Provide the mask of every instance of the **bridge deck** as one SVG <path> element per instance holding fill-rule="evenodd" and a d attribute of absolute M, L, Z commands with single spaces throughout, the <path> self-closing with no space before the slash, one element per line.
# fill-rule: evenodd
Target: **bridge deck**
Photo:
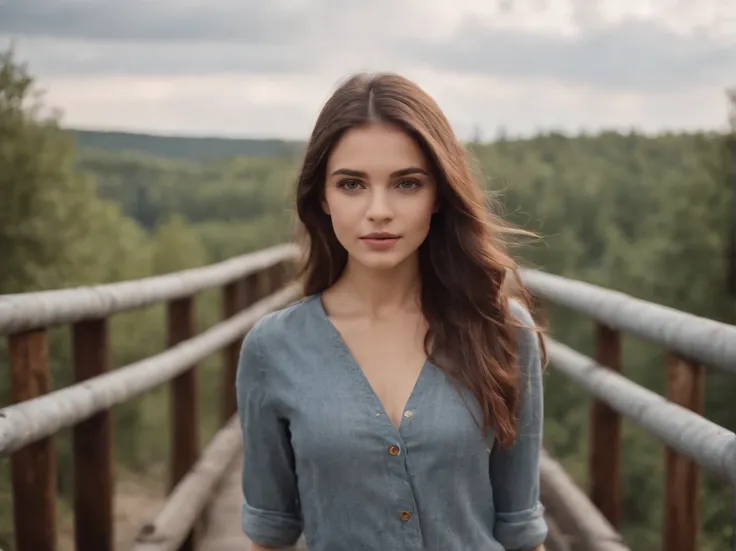
<path fill-rule="evenodd" d="M 242 496 L 240 474 L 241 476 L 241 461 L 239 458 L 229 470 L 215 495 L 214 494 L 208 517 L 207 528 L 200 545 L 200 551 L 250 551 L 251 547 L 250 540 L 241 532 L 241 514 Z M 294 551 L 307 551 L 301 539 L 300 544 Z"/>

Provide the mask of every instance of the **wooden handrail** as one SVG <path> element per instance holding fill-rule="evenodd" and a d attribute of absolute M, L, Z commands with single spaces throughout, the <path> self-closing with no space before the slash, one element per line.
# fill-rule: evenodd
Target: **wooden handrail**
<path fill-rule="evenodd" d="M 302 289 L 287 281 L 298 251 L 295 245 L 285 244 L 202 268 L 133 281 L 73 289 L 0 296 L 0 333 L 9 335 L 12 405 L 0 410 L 0 456 L 11 456 L 17 551 L 56 551 L 54 435 L 63 428 L 73 427 L 75 536 L 77 551 L 113 551 L 111 408 L 167 382 L 172 389 L 170 499 L 157 518 L 138 535 L 137 549 L 195 549 L 198 521 L 203 515 L 210 494 L 240 448 L 236 429 L 234 383 L 241 338 L 260 317 L 297 299 Z M 538 300 L 549 300 L 594 318 L 597 322 L 595 361 L 547 338 L 552 365 L 593 395 L 590 502 L 566 477 L 562 469 L 543 452 L 541 477 L 544 497 L 556 511 L 555 521 L 576 539 L 569 549 L 577 550 L 581 541 L 593 549 L 626 550 L 616 531 L 620 518 L 620 422 L 623 415 L 665 441 L 668 476 L 664 547 L 670 551 L 694 551 L 697 531 L 697 465 L 724 476 L 736 488 L 736 435 L 702 417 L 703 363 L 736 373 L 736 328 L 643 301 L 591 285 L 525 269 L 521 276 Z M 168 350 L 112 371 L 108 330 L 108 316 L 166 301 L 168 316 Z M 621 375 L 621 330 L 667 348 L 668 400 L 640 387 Z M 223 377 L 220 418 L 223 427 L 201 454 L 199 442 L 196 365 L 218 350 L 223 352 Z M 47 329 L 59 324 L 72 324 L 75 384 L 49 393 Z M 193 324 L 195 293 L 214 287 L 222 288 L 222 322 L 197 335 Z M 602 514 L 589 511 L 592 502 Z"/>
<path fill-rule="evenodd" d="M 546 343 L 551 361 L 557 370 L 566 375 L 599 400 L 604 402 L 618 413 L 657 437 L 678 452 L 692 459 L 699 465 L 736 485 L 736 434 L 705 418 L 650 391 L 598 364 L 592 359 L 548 337 Z"/>
<path fill-rule="evenodd" d="M 299 296 L 299 285 L 290 285 L 284 289 L 258 302 L 244 311 L 196 336 L 180 343 L 163 352 L 121 368 L 50 393 L 12 405 L 0 410 L 0 456 L 6 456 L 62 429 L 73 426 L 99 412 L 128 401 L 165 383 L 188 371 L 191 365 L 211 355 L 247 332 L 254 323 L 266 313 L 287 304 Z"/>
<path fill-rule="evenodd" d="M 736 493 L 736 434 L 702 417 L 704 364 L 736 374 L 736 327 L 635 298 L 619 292 L 535 270 L 523 269 L 520 275 L 540 305 L 546 301 L 580 313 L 596 322 L 596 359 L 591 359 L 547 337 L 547 344 L 552 366 L 575 381 L 594 397 L 590 421 L 589 483 L 591 500 L 614 527 L 618 527 L 621 515 L 620 478 L 621 416 L 625 417 L 665 442 L 665 486 L 662 549 L 668 551 L 696 551 L 699 526 L 699 490 L 698 467 L 703 467 L 728 480 Z M 664 398 L 621 376 L 621 332 L 626 332 L 664 348 L 666 352 L 667 390 Z"/>
<path fill-rule="evenodd" d="M 530 269 L 521 269 L 520 274 L 523 282 L 537 298 L 546 300 L 582 314 L 613 330 L 631 334 L 698 363 L 712 366 L 736 374 L 736 326 L 697 316 L 636 298 L 617 291 L 603 288 L 592 284 Z"/>
<path fill-rule="evenodd" d="M 562 466 L 551 457 L 546 450 L 542 450 L 540 460 L 540 491 L 542 500 L 555 521 L 555 525 L 575 539 L 567 545 L 573 551 L 631 551 L 623 541 L 621 536 L 608 521 L 593 505 L 583 491 L 578 488 Z"/>
<path fill-rule="evenodd" d="M 285 285 L 298 251 L 294 244 L 285 244 L 204 267 L 155 277 L 98 286 L 0 296 L 0 334 L 8 334 L 10 357 L 11 405 L 0 410 L 0 456 L 11 455 L 16 551 L 53 551 L 57 550 L 54 435 L 63 428 L 73 427 L 74 497 L 76 551 L 112 551 L 114 543 L 113 510 L 113 443 L 110 415 L 111 408 L 165 383 L 170 383 L 172 396 L 170 477 L 169 486 L 175 492 L 172 498 L 189 492 L 193 481 L 203 474 L 190 470 L 197 465 L 209 468 L 211 453 L 200 460 L 199 417 L 196 364 L 222 349 L 224 362 L 220 420 L 224 426 L 235 413 L 234 381 L 241 339 L 260 317 L 299 298 L 301 290 L 297 284 Z M 108 316 L 162 302 L 167 302 L 168 350 L 119 369 L 111 370 L 108 325 Z M 47 329 L 60 324 L 72 324 L 72 336 L 75 383 L 50 393 Z M 195 336 L 194 300 L 197 292 L 221 286 L 223 321 Z M 197 518 L 179 530 L 175 549 L 192 550 L 196 547 L 198 519 L 203 515 L 203 502 L 186 510 Z M 209 448 L 210 452 L 232 447 L 232 421 L 227 432 L 219 432 Z"/>
<path fill-rule="evenodd" d="M 128 281 L 93 286 L 15 294 L 0 295 L 0 334 L 10 334 L 40 328 L 48 328 L 81 320 L 103 318 L 129 310 L 192 296 L 201 291 L 226 285 L 243 279 L 252 274 L 263 272 L 273 266 L 294 261 L 299 250 L 294 244 L 284 244 L 210 265 L 168 274 Z"/>

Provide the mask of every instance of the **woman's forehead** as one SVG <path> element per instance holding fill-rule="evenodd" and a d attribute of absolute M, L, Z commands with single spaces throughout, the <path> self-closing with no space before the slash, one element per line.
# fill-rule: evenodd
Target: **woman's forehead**
<path fill-rule="evenodd" d="M 427 165 L 425 157 L 419 145 L 408 134 L 398 127 L 381 123 L 376 123 L 354 128 L 346 132 L 335 146 L 328 161 L 328 174 L 340 169 L 345 169 L 363 172 L 369 174 L 390 174 L 396 171 L 414 167 L 427 170 Z"/>

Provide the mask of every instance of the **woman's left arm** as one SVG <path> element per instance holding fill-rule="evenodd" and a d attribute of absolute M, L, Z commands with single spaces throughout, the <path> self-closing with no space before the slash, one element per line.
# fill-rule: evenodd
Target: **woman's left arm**
<path fill-rule="evenodd" d="M 529 328 L 518 329 L 518 355 L 523 386 L 518 421 L 517 439 L 509 449 L 501 449 L 497 443 L 491 453 L 489 469 L 496 515 L 494 532 L 497 540 L 509 551 L 543 551 L 543 545 L 548 532 L 539 495 L 540 452 L 542 443 L 543 409 L 543 393 L 541 356 L 537 334 Z M 512 310 L 521 323 L 529 327 L 533 327 L 533 321 L 528 311 L 517 303 L 512 302 Z"/>

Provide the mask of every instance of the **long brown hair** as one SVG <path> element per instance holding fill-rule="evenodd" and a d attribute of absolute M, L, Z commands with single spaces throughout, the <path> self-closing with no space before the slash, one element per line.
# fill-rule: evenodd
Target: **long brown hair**
<path fill-rule="evenodd" d="M 513 295 L 529 308 L 528 294 L 516 274 L 516 264 L 504 250 L 509 235 L 528 233 L 513 229 L 489 212 L 481 189 L 474 177 L 465 151 L 454 135 L 449 123 L 434 100 L 414 83 L 398 75 L 382 73 L 377 75 L 357 74 L 345 81 L 328 100 L 319 115 L 307 146 L 296 190 L 296 204 L 305 254 L 302 273 L 305 295 L 321 293 L 337 281 L 347 264 L 347 253 L 335 236 L 330 219 L 321 208 L 328 158 L 341 136 L 349 129 L 375 121 L 389 122 L 400 126 L 418 143 L 427 159 L 437 186 L 440 208 L 433 216 L 427 238 L 418 250 L 421 275 L 421 306 L 429 327 L 425 348 L 428 357 L 449 375 L 470 389 L 478 402 L 483 415 L 482 430 L 492 425 L 499 443 L 508 447 L 515 439 L 517 427 L 516 417 L 520 396 L 516 335 L 518 325 L 508 306 L 510 290 L 507 280 L 509 273 L 514 277 Z M 438 363 L 435 351 L 440 351 L 446 363 Z"/>

